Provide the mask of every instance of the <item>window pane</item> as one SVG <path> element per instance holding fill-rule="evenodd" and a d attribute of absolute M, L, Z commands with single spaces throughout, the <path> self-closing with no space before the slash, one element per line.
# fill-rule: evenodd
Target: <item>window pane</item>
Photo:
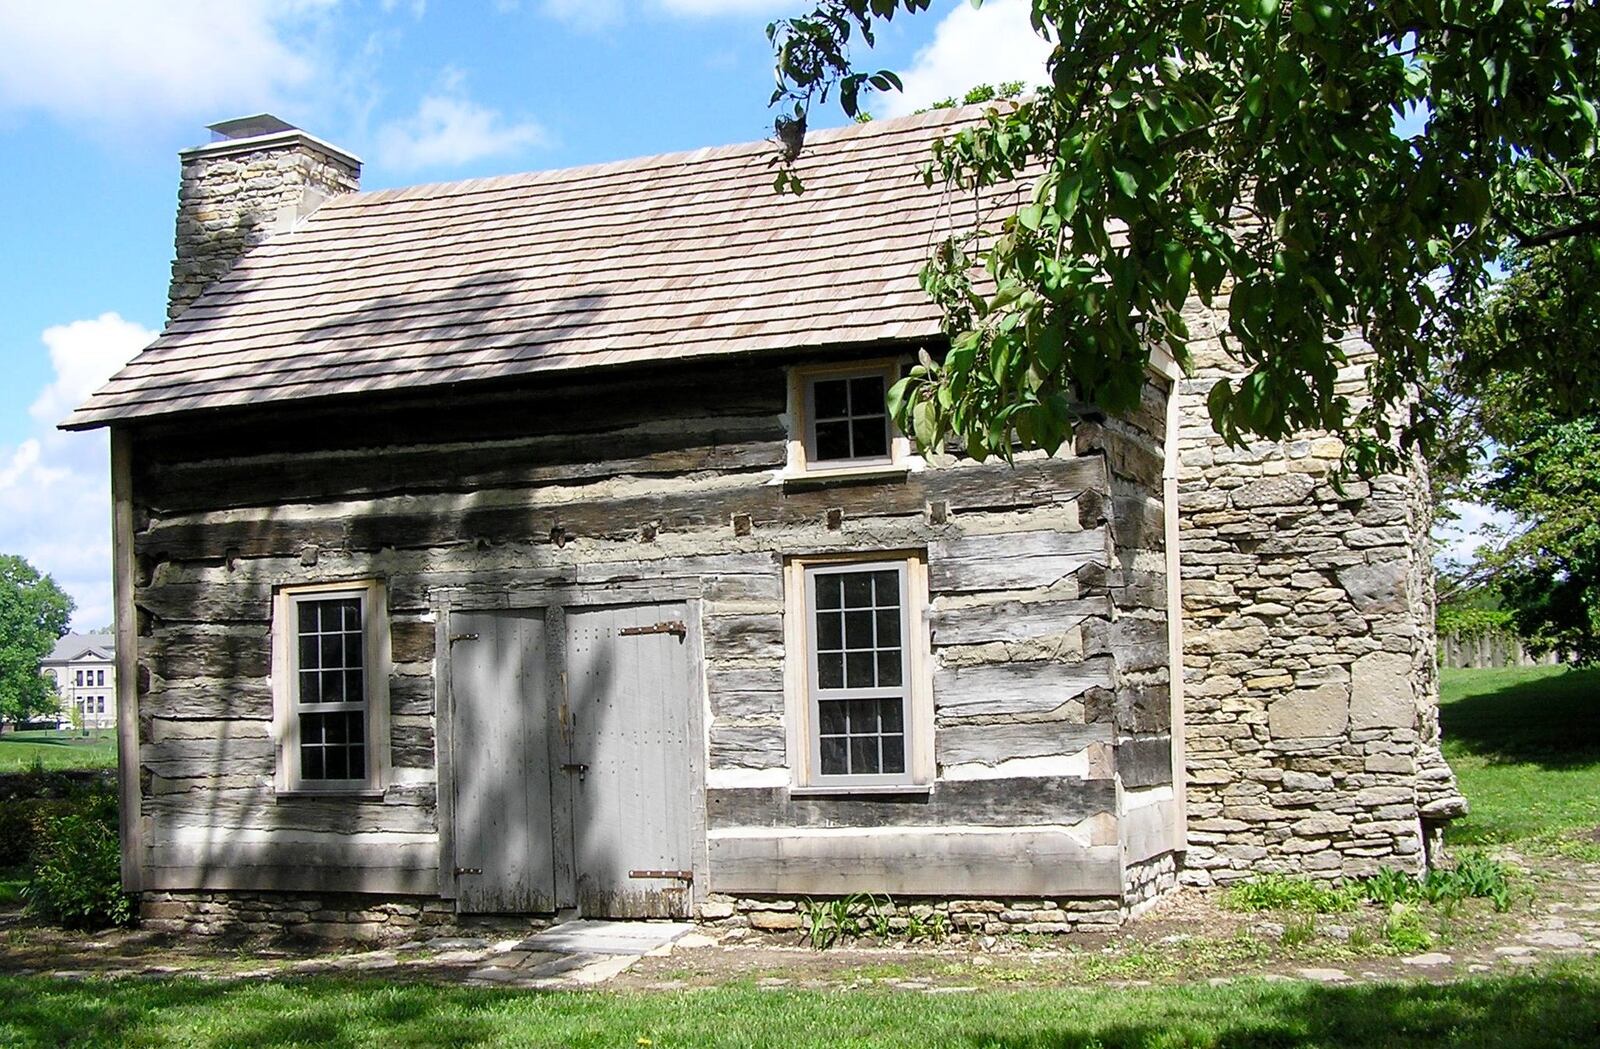
<path fill-rule="evenodd" d="M 857 458 L 882 457 L 888 455 L 888 440 L 886 420 L 882 416 L 855 420 L 851 423 L 852 457 Z"/>
<path fill-rule="evenodd" d="M 863 737 L 851 736 L 849 745 L 850 773 L 854 775 L 868 775 L 880 773 L 881 769 L 879 754 L 878 738 L 874 736 Z"/>
<path fill-rule="evenodd" d="M 363 691 L 363 675 L 361 670 L 346 670 L 344 674 L 344 692 L 345 702 L 363 702 L 365 698 Z"/>
<path fill-rule="evenodd" d="M 844 775 L 849 773 L 847 739 L 840 737 L 825 738 L 820 741 L 821 773 L 825 775 Z"/>
<path fill-rule="evenodd" d="M 344 681 L 344 675 L 342 671 L 332 670 L 322 672 L 320 676 L 320 694 L 317 701 L 324 702 L 345 702 L 343 685 Z"/>
<path fill-rule="evenodd" d="M 900 653 L 896 651 L 879 652 L 877 656 L 877 683 L 879 687 L 895 687 L 902 684 L 902 672 Z"/>
<path fill-rule="evenodd" d="M 846 653 L 846 686 L 852 688 L 869 688 L 875 686 L 874 660 L 873 653 L 869 651 Z"/>
<path fill-rule="evenodd" d="M 345 730 L 346 726 L 344 717 L 339 714 L 321 715 L 321 722 L 322 742 L 329 745 L 342 745 L 347 742 Z"/>
<path fill-rule="evenodd" d="M 298 631 L 303 634 L 316 632 L 318 628 L 317 604 L 312 602 L 303 602 L 298 605 Z"/>
<path fill-rule="evenodd" d="M 832 612 L 819 612 L 817 618 L 817 643 L 819 650 L 839 650 L 843 648 L 843 634 L 840 615 Z"/>
<path fill-rule="evenodd" d="M 815 419 L 843 418 L 849 414 L 847 381 L 839 378 L 834 380 L 816 380 L 813 384 L 813 406 Z"/>
<path fill-rule="evenodd" d="M 872 606 L 872 590 L 871 573 L 850 573 L 842 575 L 843 583 L 844 606 L 848 608 L 867 608 Z"/>
<path fill-rule="evenodd" d="M 300 716 L 301 738 L 301 778 L 305 780 L 340 780 L 363 779 L 367 773 L 364 742 L 365 728 L 364 715 L 359 712 L 305 713 Z"/>
<path fill-rule="evenodd" d="M 849 720 L 851 733 L 855 735 L 874 734 L 879 731 L 879 717 L 878 708 L 881 701 L 873 700 L 862 700 L 849 703 Z"/>
<path fill-rule="evenodd" d="M 818 703 L 819 711 L 819 727 L 822 735 L 844 735 L 847 731 L 846 702 L 834 700 Z"/>
<path fill-rule="evenodd" d="M 873 647 L 874 642 L 873 623 L 873 613 L 865 611 L 844 613 L 846 647 L 852 649 L 864 649 Z"/>
<path fill-rule="evenodd" d="M 815 425 L 816 440 L 815 459 L 820 460 L 835 460 L 851 458 L 851 429 L 848 421 L 823 422 L 819 421 Z"/>
<path fill-rule="evenodd" d="M 818 684 L 821 689 L 836 689 L 844 686 L 843 658 L 840 653 L 818 653 Z"/>
<path fill-rule="evenodd" d="M 905 771 L 904 737 L 899 735 L 887 735 L 881 738 L 882 760 L 882 771 L 887 774 L 892 773 L 901 773 Z"/>
<path fill-rule="evenodd" d="M 876 604 L 880 607 L 898 607 L 900 603 L 899 586 L 899 573 L 892 571 L 881 571 L 873 574 L 876 597 Z"/>
<path fill-rule="evenodd" d="M 318 666 L 336 668 L 343 666 L 344 652 L 343 635 L 335 634 L 324 634 L 320 636 L 320 662 Z"/>
<path fill-rule="evenodd" d="M 868 376 L 850 380 L 850 413 L 855 416 L 872 415 L 884 415 L 886 411 L 886 400 L 883 376 Z"/>
<path fill-rule="evenodd" d="M 876 615 L 876 647 L 898 649 L 900 645 L 900 615 L 898 609 L 891 608 L 878 611 Z"/>
<path fill-rule="evenodd" d="M 817 604 L 819 608 L 839 608 L 841 601 L 841 577 L 836 574 L 818 574 L 816 578 L 816 584 Z"/>
<path fill-rule="evenodd" d="M 897 700 L 879 701 L 879 716 L 881 720 L 881 731 L 893 734 L 903 733 L 903 711 L 901 702 Z"/>

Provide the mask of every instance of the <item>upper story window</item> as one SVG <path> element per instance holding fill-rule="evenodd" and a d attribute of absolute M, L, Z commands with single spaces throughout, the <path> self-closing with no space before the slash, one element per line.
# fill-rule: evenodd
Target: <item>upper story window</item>
<path fill-rule="evenodd" d="M 84 671 L 80 669 L 75 672 L 75 685 L 79 687 L 84 686 Z"/>
<path fill-rule="evenodd" d="M 100 687 L 105 685 L 105 671 L 102 669 L 96 671 L 96 686 Z"/>
<path fill-rule="evenodd" d="M 378 788 L 387 750 L 387 689 L 388 635 L 384 589 L 378 582 L 329 587 L 296 588 L 280 592 L 275 623 L 275 669 L 274 694 L 279 744 L 279 789 L 333 791 Z"/>
<path fill-rule="evenodd" d="M 854 462 L 887 461 L 890 455 L 890 428 L 886 405 L 887 387 L 886 376 L 879 374 L 841 377 L 818 377 L 807 380 L 808 435 L 807 444 L 808 461 L 814 464 L 843 461 Z"/>
<path fill-rule="evenodd" d="M 790 372 L 790 430 L 788 476 L 904 470 L 910 455 L 910 443 L 896 431 L 886 407 L 887 393 L 899 376 L 899 361 L 884 360 L 843 365 L 797 367 Z"/>

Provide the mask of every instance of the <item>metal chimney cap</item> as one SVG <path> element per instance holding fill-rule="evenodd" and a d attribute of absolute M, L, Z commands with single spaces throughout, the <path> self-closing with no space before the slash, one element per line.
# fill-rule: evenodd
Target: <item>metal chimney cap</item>
<path fill-rule="evenodd" d="M 207 126 L 212 133 L 212 142 L 250 138 L 282 132 L 300 130 L 272 114 L 262 113 L 218 122 Z"/>

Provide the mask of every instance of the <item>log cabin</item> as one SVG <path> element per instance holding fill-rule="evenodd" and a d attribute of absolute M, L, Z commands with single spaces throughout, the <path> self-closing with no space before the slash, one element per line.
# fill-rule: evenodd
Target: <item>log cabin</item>
<path fill-rule="evenodd" d="M 1425 864 L 1429 837 L 1462 806 L 1438 748 L 1425 478 L 1419 468 L 1340 488 L 1329 481 L 1343 449 L 1327 434 L 1231 448 L 1211 434 L 1202 396 L 1228 368 L 1215 315 L 1195 303 L 1193 374 L 1153 352 L 1140 409 L 1117 418 L 1083 404 L 1069 447 L 981 463 L 952 448 L 919 455 L 884 412 L 885 392 L 917 354 L 941 352 L 940 317 L 917 283 L 931 244 L 949 230 L 1025 199 L 1019 184 L 959 200 L 925 184 L 918 169 L 933 140 L 977 113 L 954 109 L 814 134 L 800 163 L 804 195 L 776 196 L 767 142 L 569 169 L 364 192 L 356 156 L 269 116 L 216 124 L 213 142 L 184 151 L 168 326 L 63 425 L 111 431 L 123 876 L 149 923 L 199 932 L 238 928 L 388 939 L 485 915 L 682 917 L 780 930 L 799 926 L 798 900 L 864 893 L 942 912 L 953 929 L 1048 932 L 1115 926 L 1181 882 L 1217 885 L 1273 870 L 1335 878 Z"/>

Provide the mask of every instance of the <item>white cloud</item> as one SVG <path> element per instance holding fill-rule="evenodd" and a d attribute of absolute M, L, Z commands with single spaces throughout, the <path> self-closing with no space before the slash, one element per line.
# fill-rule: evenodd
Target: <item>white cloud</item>
<path fill-rule="evenodd" d="M 621 0 L 542 0 L 539 10 L 544 15 L 585 31 L 593 31 L 617 25 L 622 19 L 624 12 Z"/>
<path fill-rule="evenodd" d="M 804 0 L 656 0 L 648 5 L 637 2 L 631 6 L 623 0 L 540 0 L 539 11 L 544 15 L 584 31 L 596 31 L 616 26 L 641 7 L 650 6 L 674 16 L 703 17 L 765 13 L 801 13 L 810 7 Z M 515 10 L 520 6 L 517 0 L 496 0 L 496 8 L 504 13 Z"/>
<path fill-rule="evenodd" d="M 109 311 L 94 319 L 53 326 L 44 331 L 41 338 L 48 350 L 55 377 L 30 406 L 30 413 L 37 422 L 52 427 L 61 421 L 110 378 L 113 373 L 153 339 L 156 334 Z"/>
<path fill-rule="evenodd" d="M 0 110 L 39 111 L 63 119 L 86 120 L 102 125 L 213 120 L 219 116 L 282 106 L 294 91 L 307 85 L 318 71 L 311 51 L 321 17 L 337 0 L 79 0 L 69 3 L 0 3 Z"/>
<path fill-rule="evenodd" d="M 1464 566 L 1472 562 L 1478 550 L 1483 547 L 1494 548 L 1516 525 L 1516 517 L 1477 503 L 1458 502 L 1450 504 L 1449 509 L 1457 515 L 1456 520 L 1442 521 L 1435 526 L 1434 539 L 1438 545 L 1435 557 L 1435 565 L 1442 568 L 1450 564 Z"/>
<path fill-rule="evenodd" d="M 398 171 L 452 167 L 548 144 L 550 140 L 545 128 L 533 121 L 508 122 L 501 112 L 471 101 L 459 92 L 459 75 L 451 75 L 442 91 L 425 96 L 414 115 L 386 124 L 378 130 L 376 141 L 378 162 Z"/>
<path fill-rule="evenodd" d="M 975 85 L 1019 81 L 1030 87 L 1047 82 L 1045 62 L 1053 46 L 1033 30 L 1030 20 L 1031 0 L 987 0 L 980 9 L 964 4 L 952 10 L 938 25 L 931 43 L 917 52 L 910 68 L 901 73 L 904 91 L 878 95 L 873 108 L 877 116 L 892 117 L 905 115 L 944 99 L 960 96 Z"/>
<path fill-rule="evenodd" d="M 798 14 L 806 13 L 812 5 L 805 2 L 796 3 L 792 0 L 659 0 L 661 6 L 671 13 L 698 16 L 709 16 L 783 11 Z"/>
<path fill-rule="evenodd" d="M 108 312 L 97 318 L 51 327 L 41 337 L 54 369 L 54 378 L 34 399 L 29 411 L 38 426 L 33 434 L 11 449 L 0 445 L 0 552 L 22 555 L 41 571 L 49 572 L 78 603 L 73 623 L 80 630 L 103 626 L 111 621 L 111 556 L 108 446 L 104 431 L 63 433 L 54 425 L 117 369 L 153 339 L 156 333 Z"/>

